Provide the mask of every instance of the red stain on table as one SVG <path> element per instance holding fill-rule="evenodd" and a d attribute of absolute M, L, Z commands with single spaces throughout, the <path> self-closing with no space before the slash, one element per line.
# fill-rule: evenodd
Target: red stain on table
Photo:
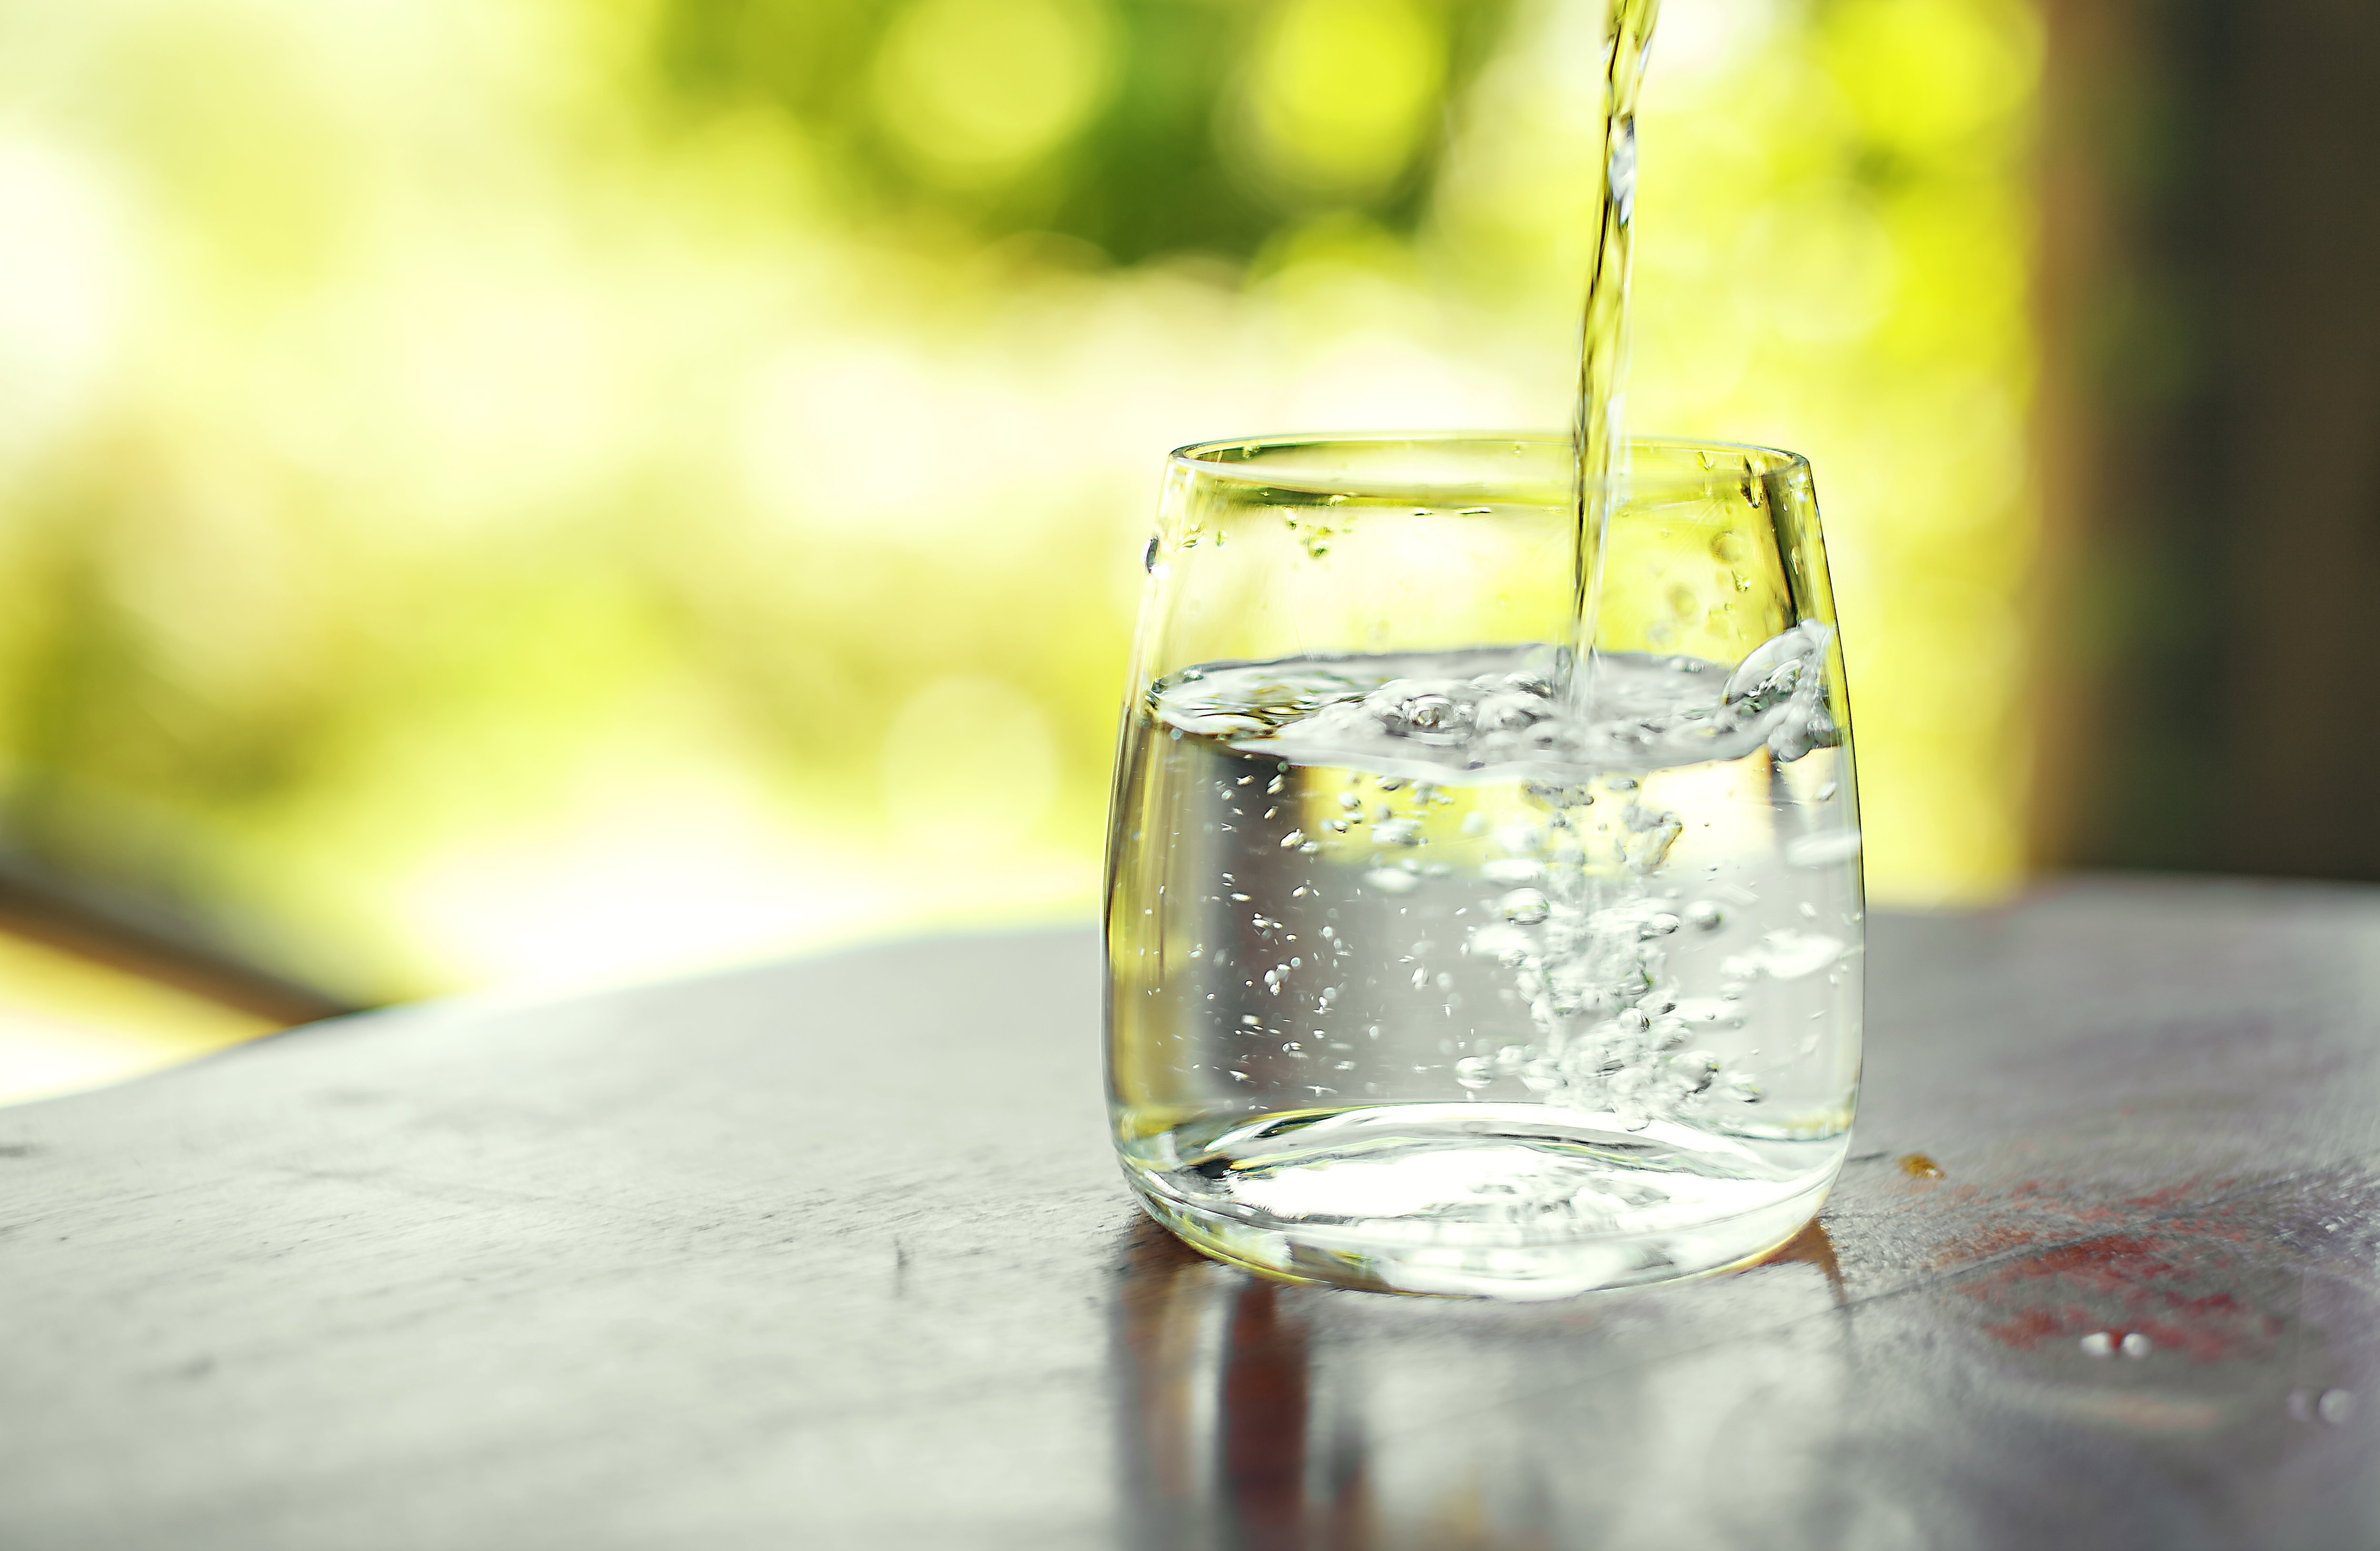
<path fill-rule="evenodd" d="M 1960 1292 L 1985 1306 L 1980 1328 L 2006 1347 L 2029 1351 L 2082 1340 L 2095 1334 L 2145 1336 L 2155 1354 L 2180 1356 L 2202 1363 L 2270 1358 L 2284 1325 L 2241 1289 L 2241 1278 L 2248 1266 L 2239 1231 L 2229 1223 L 2160 1224 L 2155 1230 L 2109 1235 L 2048 1249 L 1994 1268 L 1960 1287 Z"/>

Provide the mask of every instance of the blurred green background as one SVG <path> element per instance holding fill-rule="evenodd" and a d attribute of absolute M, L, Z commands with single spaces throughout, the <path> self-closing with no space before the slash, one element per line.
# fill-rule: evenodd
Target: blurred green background
<path fill-rule="evenodd" d="M 589 985 L 880 933 L 1088 915 L 1140 551 L 1168 447 L 1257 430 L 1565 424 L 1598 131 L 1597 9 L 1581 0 L 16 0 L 0 6 L 0 845 L 26 865 L 168 907 L 253 959 L 364 1001 L 473 988 Z M 2037 539 L 2026 427 L 2035 367 L 2027 301 L 2039 24 L 2018 0 L 1667 0 L 1643 117 L 1633 429 L 1783 444 L 1815 459 L 1858 705 L 1871 887 L 1886 902 L 1973 901 L 2010 890 L 2025 863 L 2025 584 Z"/>

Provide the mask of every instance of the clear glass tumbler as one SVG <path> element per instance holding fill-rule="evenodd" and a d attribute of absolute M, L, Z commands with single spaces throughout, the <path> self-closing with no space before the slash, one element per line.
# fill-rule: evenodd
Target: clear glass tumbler
<path fill-rule="evenodd" d="M 1114 1136 L 1127 1177 L 1150 1214 L 1206 1254 L 1286 1278 L 1417 1292 L 1542 1297 L 1693 1274 L 1759 1257 L 1815 1216 L 1844 1158 L 1859 1079 L 1863 897 L 1848 705 L 1811 473 L 1798 455 L 1742 446 L 1639 442 L 1603 540 L 1592 650 L 1575 673 L 1572 450 L 1561 437 L 1471 435 L 1242 442 L 1189 447 L 1172 455 L 1155 538 L 1119 755 L 1107 882 L 1108 1064 Z"/>

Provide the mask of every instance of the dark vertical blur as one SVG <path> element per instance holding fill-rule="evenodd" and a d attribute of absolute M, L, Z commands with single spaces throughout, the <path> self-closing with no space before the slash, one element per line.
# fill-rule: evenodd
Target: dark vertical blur
<path fill-rule="evenodd" d="M 2380 656 L 2380 7 L 2367 0 L 2046 0 L 2050 42 L 2044 132 L 2041 436 L 2046 503 L 2037 847 L 2046 863 L 2380 878 L 2380 721 L 2369 705 L 2368 669 Z"/>

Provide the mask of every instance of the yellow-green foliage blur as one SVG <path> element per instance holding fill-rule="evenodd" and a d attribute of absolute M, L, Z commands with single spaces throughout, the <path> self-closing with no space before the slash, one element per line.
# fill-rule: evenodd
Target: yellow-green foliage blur
<path fill-rule="evenodd" d="M 0 842 L 85 874 L 205 908 L 266 958 L 364 995 L 617 976 L 879 931 L 1088 914 L 1138 559 L 1165 450 L 1196 438 L 1290 430 L 1565 424 L 1599 106 L 1595 5 L 1579 0 L 0 0 Z M 1773 442 L 1813 455 L 1828 513 L 1860 724 L 1872 885 L 1887 900 L 1964 898 L 2004 887 L 2018 867 L 2022 737 L 2015 603 L 2028 557 L 2025 158 L 2037 49 L 2020 0 L 1668 0 L 1644 116 L 1634 429 Z"/>

